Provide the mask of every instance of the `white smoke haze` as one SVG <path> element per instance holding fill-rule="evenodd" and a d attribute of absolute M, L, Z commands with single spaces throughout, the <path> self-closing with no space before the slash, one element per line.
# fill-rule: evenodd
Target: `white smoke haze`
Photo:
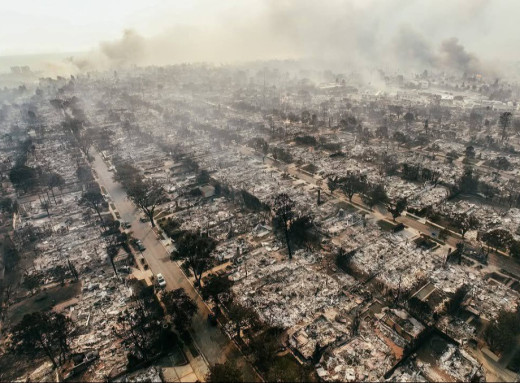
<path fill-rule="evenodd" d="M 71 73 L 89 70 L 116 68 L 134 65 L 161 65 L 188 62 L 203 62 L 226 63 L 281 59 L 302 59 L 319 61 L 335 67 L 351 64 L 366 68 L 381 68 L 388 71 L 421 71 L 425 69 L 461 73 L 482 73 L 494 76 L 501 75 L 501 66 L 497 62 L 517 61 L 519 52 L 512 48 L 518 46 L 520 31 L 514 19 L 520 9 L 520 2 L 499 0 L 329 0 L 325 1 L 305 0 L 232 1 L 234 7 L 226 6 L 222 13 L 212 14 L 214 22 L 184 23 L 182 19 L 168 15 L 156 15 L 163 31 L 146 36 L 137 30 L 125 29 L 119 39 L 100 42 L 98 47 L 84 55 L 77 56 L 60 65 Z M 205 0 L 197 0 L 195 6 L 200 6 L 201 20 L 207 20 Z"/>

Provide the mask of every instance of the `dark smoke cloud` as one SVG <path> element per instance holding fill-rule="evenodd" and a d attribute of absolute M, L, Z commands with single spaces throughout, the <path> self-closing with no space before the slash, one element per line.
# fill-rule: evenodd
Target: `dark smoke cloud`
<path fill-rule="evenodd" d="M 439 62 L 445 67 L 460 71 L 473 73 L 482 71 L 479 59 L 473 54 L 467 52 L 464 46 L 460 44 L 457 38 L 451 38 L 441 42 Z"/>
<path fill-rule="evenodd" d="M 419 70 L 420 68 L 441 70 L 450 72 L 451 71 L 459 73 L 479 73 L 489 70 L 484 69 L 476 55 L 468 52 L 458 39 L 454 37 L 442 40 L 437 48 L 423 36 L 409 27 L 402 27 L 395 39 L 393 45 L 393 54 L 396 60 L 402 68 Z"/>

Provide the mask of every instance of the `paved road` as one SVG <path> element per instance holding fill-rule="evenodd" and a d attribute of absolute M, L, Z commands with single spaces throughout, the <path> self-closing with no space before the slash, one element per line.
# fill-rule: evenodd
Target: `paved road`
<path fill-rule="evenodd" d="M 259 381 L 258 377 L 250 365 L 244 358 L 233 342 L 217 327 L 210 325 L 207 320 L 209 310 L 177 264 L 169 260 L 169 255 L 152 230 L 150 224 L 139 222 L 140 212 L 126 197 L 126 193 L 119 183 L 113 181 L 113 173 L 108 170 L 100 155 L 96 153 L 93 165 L 100 183 L 104 186 L 121 215 L 121 220 L 131 222 L 134 237 L 140 239 L 146 248 L 143 255 L 154 274 L 162 273 L 166 280 L 168 289 L 184 288 L 187 293 L 195 300 L 198 306 L 198 312 L 192 320 L 192 333 L 196 344 L 210 364 L 221 363 L 227 360 L 233 360 L 241 367 L 246 381 Z"/>

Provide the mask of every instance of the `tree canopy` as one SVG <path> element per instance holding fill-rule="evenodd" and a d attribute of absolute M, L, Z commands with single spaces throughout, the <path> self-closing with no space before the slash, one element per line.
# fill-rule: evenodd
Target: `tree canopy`
<path fill-rule="evenodd" d="M 180 288 L 176 290 L 164 292 L 161 299 L 165 307 L 167 314 L 171 316 L 173 322 L 177 330 L 181 333 L 185 332 L 189 326 L 192 318 L 198 310 L 196 303 L 187 295 L 184 289 Z"/>
<path fill-rule="evenodd" d="M 34 187 L 38 185 L 39 181 L 39 176 L 37 170 L 33 168 L 23 165 L 17 165 L 12 168 L 9 174 L 10 181 L 12 182 L 15 187 L 20 188 L 25 192 Z"/>
<path fill-rule="evenodd" d="M 227 361 L 223 364 L 217 364 L 210 366 L 208 375 L 207 376 L 207 382 L 243 382 L 243 376 L 241 371 L 235 364 L 230 361 Z"/>
<path fill-rule="evenodd" d="M 23 320 L 13 328 L 13 342 L 19 351 L 29 355 L 33 355 L 42 350 L 56 368 L 64 362 L 69 350 L 69 332 L 71 325 L 71 321 L 63 315 L 58 313 L 52 312 L 47 313 L 43 312 L 37 312 L 24 315 Z"/>
<path fill-rule="evenodd" d="M 152 227 L 155 226 L 154 216 L 156 207 L 164 200 L 164 191 L 161 185 L 155 180 L 137 180 L 126 185 L 126 189 L 128 197 L 131 201 L 143 211 L 150 220 Z"/>
<path fill-rule="evenodd" d="M 292 259 L 292 252 L 290 244 L 289 232 L 289 228 L 295 216 L 294 209 L 295 205 L 294 201 L 285 193 L 280 193 L 282 194 L 277 195 L 274 201 L 273 205 L 273 209 L 275 216 L 279 221 L 281 225 L 283 230 L 288 251 L 289 259 Z"/>
<path fill-rule="evenodd" d="M 97 190 L 90 190 L 86 192 L 85 192 L 80 200 L 80 204 L 88 207 L 91 208 L 96 211 L 100 220 L 103 220 L 100 213 L 101 213 L 101 208 L 102 204 L 104 201 L 103 195 Z"/>
<path fill-rule="evenodd" d="M 389 199 L 386 193 L 384 186 L 381 184 L 378 184 L 369 186 L 367 192 L 362 196 L 363 202 L 367 204 L 371 208 L 379 204 L 387 203 Z"/>
<path fill-rule="evenodd" d="M 198 284 L 200 284 L 202 275 L 208 269 L 212 262 L 211 254 L 216 246 L 216 241 L 212 238 L 207 236 L 203 236 L 196 232 L 189 231 L 177 239 L 177 249 L 173 256 L 174 259 L 179 259 L 184 260 L 184 265 L 189 271 L 193 273 Z"/>

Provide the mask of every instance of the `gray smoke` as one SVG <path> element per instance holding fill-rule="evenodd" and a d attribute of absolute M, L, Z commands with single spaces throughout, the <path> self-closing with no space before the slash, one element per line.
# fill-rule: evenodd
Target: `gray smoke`
<path fill-rule="evenodd" d="M 475 55 L 467 52 L 464 46 L 460 44 L 457 38 L 452 38 L 442 41 L 440 49 L 440 54 L 438 62 L 440 62 L 444 67 L 453 69 L 460 72 L 465 72 L 474 73 L 482 71 L 479 61 Z"/>
<path fill-rule="evenodd" d="M 113 66 L 120 66 L 130 64 L 140 64 L 145 57 L 146 53 L 145 53 L 148 42 L 141 36 L 132 30 L 125 30 L 121 39 L 110 42 L 102 42 L 100 45 L 100 52 L 110 61 Z"/>
<path fill-rule="evenodd" d="M 507 50 L 507 39 L 513 39 L 511 32 L 514 27 L 507 23 L 515 18 L 509 15 L 520 6 L 500 0 L 462 0 L 455 2 L 448 0 L 330 0 L 319 2 L 312 0 L 258 0 L 249 7 L 248 2 L 237 2 L 236 10 L 228 10 L 219 17 L 217 23 L 183 25 L 180 20 L 169 19 L 163 32 L 145 38 L 136 31 L 126 30 L 120 39 L 101 43 L 98 49 L 88 54 L 88 58 L 74 59 L 77 69 L 120 67 L 130 65 L 167 64 L 204 61 L 220 63 L 260 60 L 298 58 L 317 60 L 340 67 L 346 64 L 354 64 L 361 68 L 420 71 L 430 69 L 461 73 L 491 72 L 489 62 L 496 62 L 497 57 L 512 57 L 518 53 Z M 204 0 L 193 0 L 200 2 L 202 14 Z M 504 14 L 499 21 L 496 14 Z"/>

